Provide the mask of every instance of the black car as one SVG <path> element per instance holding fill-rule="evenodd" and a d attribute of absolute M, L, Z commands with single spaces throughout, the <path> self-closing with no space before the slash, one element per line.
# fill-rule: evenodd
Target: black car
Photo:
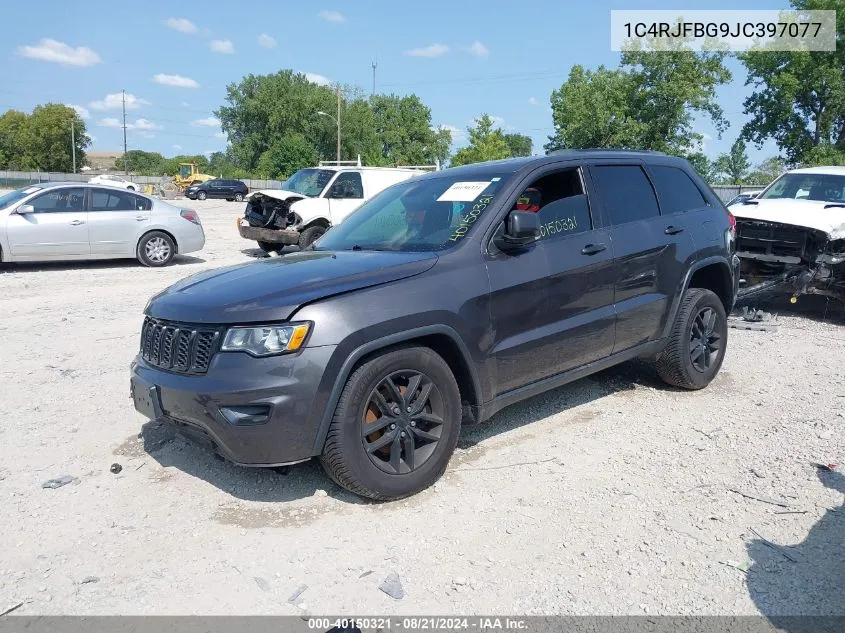
<path fill-rule="evenodd" d="M 248 193 L 248 188 L 246 184 L 238 180 L 215 179 L 198 184 L 192 185 L 185 190 L 185 196 L 190 199 L 195 199 L 204 200 L 207 198 L 221 198 L 231 201 L 241 202 Z"/>
<path fill-rule="evenodd" d="M 722 202 L 685 160 L 656 153 L 594 150 L 476 164 L 415 177 L 384 190 L 302 252 L 199 273 L 155 295 L 146 306 L 139 351 L 130 371 L 135 407 L 147 417 L 171 424 L 240 465 L 277 466 L 319 457 L 328 474 L 340 485 L 360 495 L 383 500 L 405 497 L 432 485 L 446 469 L 463 423 L 483 422 L 506 406 L 635 357 L 653 359 L 665 382 L 684 389 L 703 389 L 718 372 L 726 352 L 727 315 L 736 300 L 739 261 L 735 254 L 735 223 Z"/>

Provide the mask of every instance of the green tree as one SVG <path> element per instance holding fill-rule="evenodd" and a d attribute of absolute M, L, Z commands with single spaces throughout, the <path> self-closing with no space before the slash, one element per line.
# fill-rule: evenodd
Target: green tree
<path fill-rule="evenodd" d="M 459 150 L 451 160 L 451 166 L 457 166 L 506 158 L 511 157 L 511 150 L 500 128 L 494 128 L 494 123 L 491 117 L 486 113 L 476 120 L 476 125 L 467 129 L 469 141 L 469 145 Z"/>
<path fill-rule="evenodd" d="M 382 156 L 387 164 L 400 165 L 423 165 L 432 164 L 439 160 L 443 164 L 447 159 L 452 139 L 449 131 L 442 128 L 432 129 L 431 112 L 416 95 L 401 97 L 394 95 L 376 95 L 370 100 L 373 116 L 375 136 Z"/>
<path fill-rule="evenodd" d="M 729 184 L 743 184 L 747 178 L 750 164 L 746 151 L 746 145 L 741 139 L 737 139 L 732 145 L 729 153 L 721 154 L 715 161 L 715 173 Z"/>
<path fill-rule="evenodd" d="M 77 169 L 85 163 L 85 150 L 90 144 L 84 121 L 79 117 L 74 109 L 64 105 L 48 103 L 48 104 L 36 106 L 30 115 L 10 110 L 0 118 L 0 160 L 4 166 L 55 172 L 70 172 L 73 167 L 74 146 Z M 73 125 L 75 134 L 72 141 L 71 126 Z"/>
<path fill-rule="evenodd" d="M 685 157 L 704 180 L 709 183 L 714 181 L 716 176 L 715 171 L 715 166 L 703 152 L 693 152 L 686 155 Z"/>
<path fill-rule="evenodd" d="M 274 141 L 271 147 L 261 155 L 258 164 L 257 172 L 260 177 L 285 180 L 296 171 L 302 168 L 315 165 L 318 160 L 316 149 L 299 133 L 290 133 L 279 139 Z"/>
<path fill-rule="evenodd" d="M 779 157 L 770 157 L 754 167 L 750 174 L 747 176 L 746 181 L 749 184 L 766 185 L 785 172 L 787 168 L 785 161 Z"/>
<path fill-rule="evenodd" d="M 533 151 L 533 142 L 530 136 L 515 133 L 504 134 L 504 138 L 510 149 L 511 156 L 518 157 L 524 157 L 531 156 Z"/>
<path fill-rule="evenodd" d="M 27 134 L 26 125 L 27 114 L 13 110 L 9 110 L 0 117 L 0 166 L 14 170 L 27 169 L 34 167 L 25 160 L 22 148 L 26 145 L 23 137 Z"/>
<path fill-rule="evenodd" d="M 129 150 L 126 154 L 125 159 L 122 155 L 115 160 L 115 169 L 119 171 L 123 171 L 127 170 L 132 173 L 147 176 L 156 176 L 165 175 L 164 166 L 165 160 L 164 156 L 156 152 L 148 152 L 141 150 Z"/>
<path fill-rule="evenodd" d="M 744 101 L 745 113 L 752 116 L 743 129 L 743 137 L 760 147 L 767 139 L 773 139 L 790 163 L 802 163 L 809 154 L 812 163 L 820 157 L 829 156 L 837 161 L 838 152 L 845 152 L 845 47 L 842 42 L 845 31 L 845 0 L 792 0 L 793 7 L 800 10 L 836 9 L 838 47 L 835 52 L 753 51 L 739 55 L 748 72 L 746 84 L 753 87 L 753 93 Z"/>
<path fill-rule="evenodd" d="M 572 67 L 568 79 L 551 97 L 555 132 L 545 147 L 549 150 L 565 148 L 610 148 L 647 149 L 685 156 L 694 153 L 703 136 L 692 129 L 696 115 L 706 115 L 720 134 L 728 125 L 716 100 L 716 87 L 730 82 L 731 74 L 724 64 L 725 53 L 719 52 L 694 52 L 683 50 L 660 51 L 631 49 L 623 52 L 620 69 L 610 70 L 602 66 L 593 72 L 578 65 Z"/>

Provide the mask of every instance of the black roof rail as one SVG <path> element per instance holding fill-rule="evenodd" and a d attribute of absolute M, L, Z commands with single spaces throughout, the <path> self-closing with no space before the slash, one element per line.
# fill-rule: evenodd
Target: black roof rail
<path fill-rule="evenodd" d="M 555 155 L 581 153 L 600 153 L 637 154 L 668 156 L 666 153 L 652 150 L 642 150 L 615 148 L 574 148 L 572 149 L 562 149 L 550 151 L 548 155 Z"/>

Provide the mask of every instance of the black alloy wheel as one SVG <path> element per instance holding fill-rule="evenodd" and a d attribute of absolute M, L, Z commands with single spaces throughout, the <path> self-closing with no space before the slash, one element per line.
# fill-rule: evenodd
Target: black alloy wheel
<path fill-rule="evenodd" d="M 433 454 L 441 437 L 443 426 L 444 401 L 438 389 L 429 377 L 419 371 L 403 370 L 389 374 L 371 393 L 361 419 L 363 445 L 370 460 L 378 468 L 390 474 L 407 474 L 422 466 Z"/>

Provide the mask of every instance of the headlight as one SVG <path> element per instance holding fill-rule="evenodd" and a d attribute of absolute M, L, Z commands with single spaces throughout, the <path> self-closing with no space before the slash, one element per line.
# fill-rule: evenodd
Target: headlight
<path fill-rule="evenodd" d="M 306 323 L 299 324 L 258 326 L 254 327 L 238 327 L 230 328 L 226 334 L 220 351 L 229 352 L 240 351 L 259 357 L 275 355 L 298 350 L 302 345 L 310 329 L 310 324 Z"/>

